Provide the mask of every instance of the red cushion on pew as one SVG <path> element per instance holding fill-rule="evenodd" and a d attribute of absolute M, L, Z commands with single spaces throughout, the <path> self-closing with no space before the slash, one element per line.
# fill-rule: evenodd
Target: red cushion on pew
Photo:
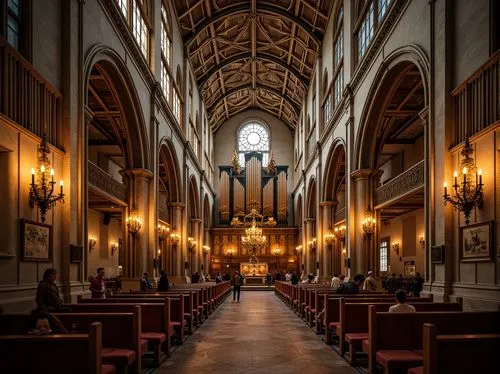
<path fill-rule="evenodd" d="M 108 348 L 102 348 L 102 358 L 105 363 L 112 363 L 117 362 L 121 366 L 131 365 L 136 359 L 136 353 L 133 351 L 128 349 Z"/>
<path fill-rule="evenodd" d="M 141 354 L 143 354 L 148 351 L 148 340 L 144 339 L 140 339 Z"/>
<path fill-rule="evenodd" d="M 329 329 L 332 330 L 336 330 L 336 327 L 341 323 L 337 322 L 330 322 L 328 326 Z"/>
<path fill-rule="evenodd" d="M 368 333 L 348 333 L 346 334 L 345 335 L 345 340 L 350 343 L 353 342 L 361 342 L 366 339 L 368 339 Z"/>
<path fill-rule="evenodd" d="M 412 368 L 408 370 L 408 374 L 423 374 L 424 372 L 423 368 L 421 365 L 420 367 Z"/>
<path fill-rule="evenodd" d="M 141 333 L 141 339 L 145 339 L 145 340 L 158 343 L 164 343 L 162 342 L 166 341 L 166 336 L 164 333 L 148 332 L 146 333 Z"/>
<path fill-rule="evenodd" d="M 369 353 L 369 340 L 363 340 L 362 344 L 362 348 L 363 352 L 368 353 Z"/>
<path fill-rule="evenodd" d="M 313 313 L 316 313 L 316 309 L 314 308 L 310 310 L 312 314 Z"/>
<path fill-rule="evenodd" d="M 395 369 L 401 369 L 415 367 L 423 364 L 423 360 L 422 356 L 412 351 L 406 350 L 381 350 L 376 352 L 376 361 L 386 368 L 390 370 Z"/>
<path fill-rule="evenodd" d="M 101 370 L 102 374 L 116 374 L 116 368 L 112 365 L 101 365 Z"/>

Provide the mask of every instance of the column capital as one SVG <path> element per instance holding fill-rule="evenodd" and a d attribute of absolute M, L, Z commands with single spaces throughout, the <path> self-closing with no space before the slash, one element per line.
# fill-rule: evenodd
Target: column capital
<path fill-rule="evenodd" d="M 120 174 L 129 178 L 130 179 L 142 178 L 146 180 L 147 181 L 149 181 L 153 179 L 153 173 L 150 171 L 146 169 L 140 168 L 134 168 L 132 169 L 126 169 L 120 170 Z"/>
<path fill-rule="evenodd" d="M 175 207 L 181 209 L 185 207 L 185 203 L 181 202 L 167 202 L 166 206 L 167 205 L 169 207 Z"/>
<path fill-rule="evenodd" d="M 382 172 L 380 170 L 376 169 L 359 169 L 351 173 L 351 178 L 356 182 L 360 180 L 370 179 L 371 178 L 378 177 L 380 176 Z"/>
<path fill-rule="evenodd" d="M 336 201 L 321 201 L 320 204 L 321 207 L 330 207 L 338 205 L 338 202 Z"/>
<path fill-rule="evenodd" d="M 202 220 L 199 218 L 190 218 L 190 222 L 195 223 L 201 223 Z"/>
<path fill-rule="evenodd" d="M 316 220 L 316 218 L 310 217 L 306 218 L 303 220 L 306 222 L 312 222 Z"/>

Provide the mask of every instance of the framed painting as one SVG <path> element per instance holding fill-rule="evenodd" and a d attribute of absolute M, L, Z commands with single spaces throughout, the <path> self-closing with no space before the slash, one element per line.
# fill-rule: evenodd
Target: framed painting
<path fill-rule="evenodd" d="M 21 236 L 20 240 L 21 248 L 21 260 L 24 261 L 47 262 L 52 262 L 52 227 L 53 226 L 25 219 L 21 219 L 20 222 L 21 227 L 20 230 Z"/>
<path fill-rule="evenodd" d="M 460 253 L 461 261 L 464 262 L 491 261 L 493 252 L 494 244 L 493 227 L 494 229 L 493 221 L 489 221 L 487 222 L 479 223 L 462 227 L 460 229 L 460 238 L 461 248 Z"/>

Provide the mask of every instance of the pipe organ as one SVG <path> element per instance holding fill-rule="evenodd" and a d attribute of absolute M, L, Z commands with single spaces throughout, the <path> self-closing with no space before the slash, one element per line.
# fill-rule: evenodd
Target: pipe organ
<path fill-rule="evenodd" d="M 287 186 L 288 166 L 277 166 L 270 171 L 267 167 L 262 167 L 262 154 L 257 152 L 250 152 L 245 155 L 245 164 L 241 169 L 237 171 L 231 166 L 219 166 L 220 189 L 219 218 L 221 224 L 229 224 L 234 217 L 240 217 L 250 213 L 253 208 L 266 217 L 273 217 L 276 222 L 281 226 L 287 226 L 288 212 L 287 203 L 288 199 L 287 192 Z"/>

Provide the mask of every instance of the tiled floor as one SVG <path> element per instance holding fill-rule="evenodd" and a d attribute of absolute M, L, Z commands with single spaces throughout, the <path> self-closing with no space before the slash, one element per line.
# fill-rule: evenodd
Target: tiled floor
<path fill-rule="evenodd" d="M 203 374 L 208 373 L 232 374 L 243 373 L 262 374 L 266 373 L 277 374 L 310 374 L 331 373 L 338 374 L 357 373 L 330 348 L 287 307 L 275 296 L 274 292 L 256 291 L 241 292 L 241 303 L 233 303 L 229 297 L 188 340 L 184 345 L 174 352 L 170 358 L 155 373 Z"/>

